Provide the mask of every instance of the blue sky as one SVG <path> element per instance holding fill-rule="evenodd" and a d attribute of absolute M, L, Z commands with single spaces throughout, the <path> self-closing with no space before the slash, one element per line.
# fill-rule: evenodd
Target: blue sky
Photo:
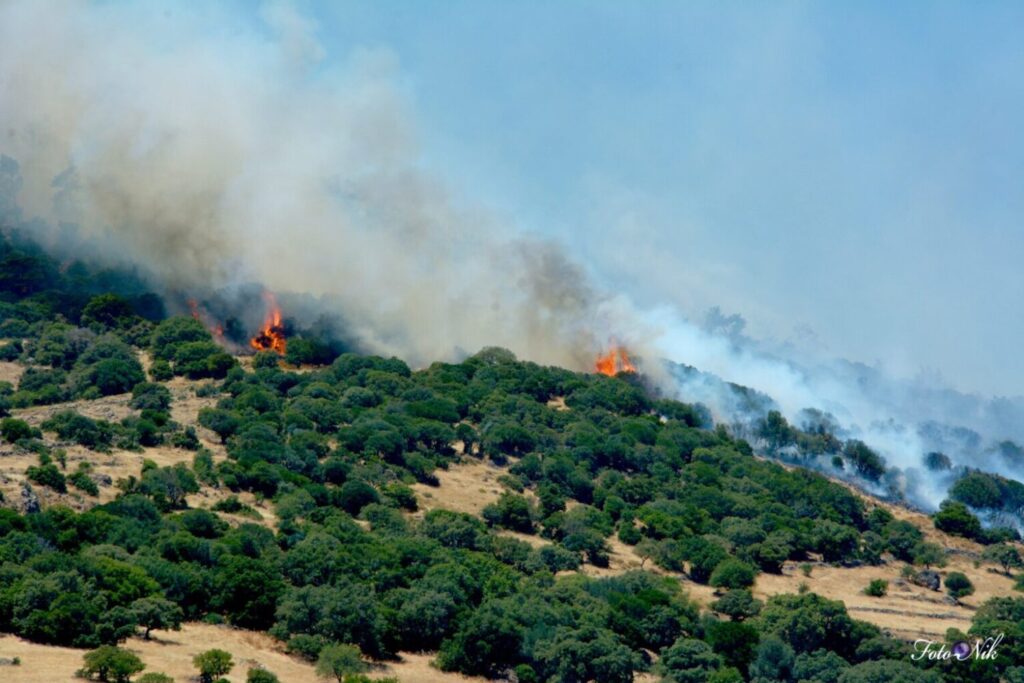
<path fill-rule="evenodd" d="M 1024 40 L 1024 5 L 1019 3 L 829 2 L 322 2 L 295 2 L 295 9 L 315 22 L 325 69 L 367 50 L 391 63 L 415 125 L 422 167 L 441 176 L 461 204 L 490 211 L 511 226 L 562 241 L 599 283 L 646 306 L 667 304 L 696 319 L 712 305 L 745 317 L 750 336 L 883 366 L 897 375 L 939 377 L 956 388 L 993 394 L 1024 394 L 1024 363 L 1017 361 L 1024 320 L 1018 308 L 1024 296 L 1024 183 Z M 261 26 L 261 11 L 252 3 L 240 2 L 211 11 L 211 26 Z"/>
<path fill-rule="evenodd" d="M 443 173 L 462 200 L 486 206 L 524 228 L 561 239 L 607 283 L 645 302 L 669 301 L 694 317 L 715 303 L 748 319 L 750 333 L 782 341 L 795 338 L 835 354 L 883 365 L 905 375 L 937 371 L 956 388 L 1006 394 L 1022 394 L 1024 364 L 1016 360 L 1024 319 L 1018 309 L 1024 290 L 1020 261 L 1024 253 L 1024 140 L 1020 124 L 1024 107 L 1024 6 L 1012 3 L 330 3 L 305 7 L 320 21 L 319 36 L 331 60 L 361 47 L 393 51 L 420 128 L 424 164 Z"/>

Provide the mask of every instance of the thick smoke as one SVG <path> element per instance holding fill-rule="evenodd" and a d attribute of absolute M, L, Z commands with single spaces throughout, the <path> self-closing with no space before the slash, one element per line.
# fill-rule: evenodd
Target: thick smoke
<path fill-rule="evenodd" d="M 166 11 L 112 3 L 17 0 L 0 5 L 0 219 L 18 214 L 35 224 L 66 250 L 79 255 L 85 244 L 99 244 L 102 256 L 144 263 L 164 292 L 186 297 L 219 291 L 222 306 L 255 282 L 293 298 L 289 314 L 312 326 L 326 315 L 344 320 L 345 334 L 364 350 L 401 356 L 416 365 L 463 355 L 489 345 L 505 346 L 526 359 L 589 370 L 596 352 L 614 336 L 649 361 L 662 356 L 706 371 L 681 375 L 650 361 L 642 367 L 668 394 L 706 403 L 720 420 L 750 425 L 775 406 L 797 425 L 802 409 L 814 408 L 833 414 L 845 437 L 863 439 L 903 471 L 890 483 L 927 508 L 944 498 L 950 479 L 923 473 L 920 460 L 928 450 L 944 450 L 957 462 L 1020 477 L 1019 464 L 997 454 L 979 462 L 991 439 L 1019 436 L 1022 401 L 990 401 L 893 381 L 871 368 L 833 360 L 813 363 L 764 349 L 743 336 L 742 320 L 714 312 L 704 326 L 688 322 L 670 309 L 639 313 L 625 298 L 608 295 L 555 244 L 527 237 L 471 206 L 421 166 L 415 126 L 395 58 L 388 50 L 354 49 L 346 58 L 327 60 L 313 23 L 280 2 L 264 6 L 261 25 L 238 24 L 232 13 L 202 4 L 170 4 Z M 768 396 L 738 395 L 724 380 L 751 387 Z"/>
<path fill-rule="evenodd" d="M 498 343 L 530 359 L 584 368 L 607 336 L 614 305 L 591 289 L 581 271 L 552 244 L 522 237 L 478 211 L 460 206 L 439 181 L 418 166 L 417 134 L 401 90 L 394 57 L 386 51 L 356 50 L 340 67 L 322 62 L 314 25 L 281 3 L 264 7 L 262 27 L 235 26 L 214 10 L 155 13 L 113 3 L 41 2 L 10 2 L 0 9 L 0 103 L 5 119 L 0 151 L 18 162 L 22 181 L 16 197 L 26 216 L 76 224 L 84 235 L 149 268 L 168 291 L 223 291 L 254 280 L 275 291 L 312 293 L 326 308 L 340 311 L 363 348 L 420 363 Z"/>

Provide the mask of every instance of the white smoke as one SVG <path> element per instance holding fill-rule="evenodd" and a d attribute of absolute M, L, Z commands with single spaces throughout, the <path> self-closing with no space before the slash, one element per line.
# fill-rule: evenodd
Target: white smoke
<path fill-rule="evenodd" d="M 267 3 L 261 12 L 262 26 L 243 25 L 215 5 L 170 3 L 166 8 L 68 0 L 11 0 L 0 5 L 0 153 L 17 161 L 20 177 L 0 186 L 0 211 L 10 215 L 4 194 L 13 194 L 22 215 L 52 225 L 73 222 L 85 236 L 117 248 L 117 256 L 145 263 L 167 290 L 213 290 L 256 281 L 275 291 L 310 293 L 322 308 L 341 314 L 364 348 L 420 364 L 492 345 L 505 346 L 526 359 L 589 370 L 595 353 L 613 337 L 649 360 L 662 356 L 769 394 L 791 422 L 809 406 L 833 413 L 850 436 L 863 439 L 906 473 L 905 482 L 928 507 L 941 501 L 948 483 L 915 471 L 929 445 L 916 427 L 921 420 L 951 421 L 952 407 L 977 405 L 969 400 L 897 387 L 834 362 L 809 368 L 737 341 L 743 325 L 724 317 L 728 327 L 713 334 L 668 308 L 639 313 L 626 298 L 606 294 L 558 245 L 528 237 L 466 203 L 421 166 L 416 127 L 395 56 L 386 49 L 354 48 L 346 59 L 327 61 L 314 23 L 283 2 Z M 699 377 L 681 385 L 650 361 L 643 368 L 680 399 L 704 401 L 721 419 L 757 418 L 718 383 Z M 968 424 L 992 437 L 1007 436 L 1001 425 L 1024 412 L 1018 405 L 1001 417 Z M 992 467 L 1011 474 L 1009 465 L 994 463 Z"/>

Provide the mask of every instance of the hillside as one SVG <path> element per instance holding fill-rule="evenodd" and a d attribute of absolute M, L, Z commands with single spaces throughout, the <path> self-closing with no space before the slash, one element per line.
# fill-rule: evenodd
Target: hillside
<path fill-rule="evenodd" d="M 263 352 L 238 358 L 200 317 L 141 316 L 146 294 L 113 295 L 76 268 L 26 267 L 27 254 L 14 252 L 24 278 L 7 281 L 0 321 L 0 633 L 3 680 L 69 680 L 87 653 L 184 681 L 198 672 L 190 661 L 203 650 L 220 646 L 235 659 L 228 681 L 243 681 L 258 663 L 286 681 L 314 680 L 315 666 L 348 683 L 369 679 L 555 681 L 923 681 L 952 680 L 999 681 L 1024 674 L 1024 598 L 1019 594 L 1022 544 L 1011 528 L 984 528 L 966 500 L 994 506 L 1017 491 L 1005 480 L 968 472 L 953 499 L 932 517 L 866 495 L 846 482 L 765 456 L 782 451 L 824 454 L 863 477 L 882 477 L 886 464 L 862 442 L 841 440 L 822 426 L 803 432 L 769 411 L 752 443 L 712 420 L 704 406 L 661 398 L 630 365 L 614 375 L 578 372 L 521 361 L 505 349 L 487 348 L 459 362 L 412 368 L 400 359 L 341 352 L 306 332 L 284 339 L 284 327 L 270 327 Z M 1004 633 L 997 657 L 972 661 L 912 660 L 913 640 L 982 639 Z"/>
<path fill-rule="evenodd" d="M 876 625 L 896 639 L 931 638 L 941 640 L 950 627 L 966 632 L 978 607 L 991 597 L 1011 595 L 1014 581 L 980 560 L 985 546 L 937 530 L 928 517 L 872 498 L 838 483 L 866 507 L 887 510 L 895 519 L 908 521 L 923 532 L 925 539 L 946 549 L 948 565 L 940 572 L 961 571 L 969 577 L 977 591 L 957 604 L 940 594 L 902 579 L 899 572 L 908 564 L 891 558 L 875 566 L 843 566 L 811 552 L 804 561 L 784 561 L 777 572 L 762 572 L 751 587 L 754 597 L 767 602 L 772 596 L 798 593 L 802 585 L 826 598 L 842 601 L 852 616 Z M 190 674 L 191 658 L 214 638 L 241 662 L 255 662 L 274 670 L 286 680 L 317 680 L 312 665 L 285 653 L 283 643 L 267 636 L 218 626 L 192 623 L 179 632 L 157 632 L 154 642 L 133 638 L 125 646 L 139 653 L 151 668 L 182 678 Z M 465 453 L 465 442 L 456 441 L 454 451 L 441 470 L 410 487 L 416 498 L 415 510 L 403 513 L 411 520 L 421 521 L 430 510 L 445 509 L 481 517 L 509 494 L 508 471 L 523 459 L 510 453 L 497 464 L 490 458 Z M 81 511 L 112 501 L 121 493 L 113 483 L 131 478 L 142 479 L 146 461 L 160 467 L 191 466 L 196 452 L 165 444 L 100 453 L 44 431 L 41 440 L 48 448 L 67 451 L 65 471 L 73 471 L 82 463 L 90 463 L 92 478 L 100 483 L 98 496 L 88 496 L 73 488 L 62 494 L 47 487 L 30 484 L 44 507 L 64 506 Z M 656 559 L 640 557 L 636 544 L 626 544 L 614 534 L 605 539 L 607 561 L 584 562 L 577 570 L 563 569 L 557 573 L 567 576 L 577 571 L 591 577 L 612 577 L 643 569 L 676 581 L 705 610 L 716 600 L 716 589 L 690 579 L 686 571 L 659 565 Z M 228 451 L 215 432 L 200 425 L 200 410 L 215 408 L 219 399 L 210 393 L 209 381 L 177 377 L 166 382 L 171 397 L 168 413 L 181 428 L 192 427 L 216 465 L 228 461 Z M 9 637 L 0 642 L 0 657 L 21 657 L 23 668 L 11 667 L 12 681 L 67 680 L 80 665 L 81 651 L 37 645 Z M 94 420 L 118 422 L 138 414 L 128 393 L 11 410 L 12 416 L 36 428 L 69 409 Z M 247 516 L 217 510 L 216 515 L 233 527 L 255 522 L 273 530 L 279 521 L 271 501 L 250 491 L 231 491 L 221 485 L 204 484 L 184 497 L 183 507 L 208 510 L 233 495 L 253 511 Z M 27 469 L 35 464 L 39 456 L 14 444 L 3 444 L 0 459 L 0 491 L 17 509 Z M 401 681 L 462 680 L 458 674 L 441 672 L 427 665 L 434 656 L 404 653 L 401 660 L 380 666 L 373 676 L 397 675 Z M 537 549 L 560 544 L 555 538 L 499 528 L 493 533 Z M 867 597 L 862 590 L 873 579 L 888 579 L 890 591 L 884 597 Z M 10 362 L 0 363 L 0 375 L 16 385 L 25 366 Z M 560 395 L 548 407 L 566 416 L 574 411 Z M 536 492 L 527 488 L 524 498 L 535 511 L 542 503 Z M 145 368 L 152 366 L 147 352 L 138 355 Z M 811 565 L 810 576 L 805 576 L 800 565 Z M 568 511 L 581 505 L 569 498 Z"/>

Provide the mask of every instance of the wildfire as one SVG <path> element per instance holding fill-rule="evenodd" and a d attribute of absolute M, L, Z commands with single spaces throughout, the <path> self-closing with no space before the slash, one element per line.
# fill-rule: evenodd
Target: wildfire
<path fill-rule="evenodd" d="M 597 372 L 609 376 L 613 376 L 620 372 L 635 373 L 637 369 L 630 359 L 627 352 L 623 347 L 613 346 L 608 353 L 598 357 L 595 363 L 595 368 Z"/>
<path fill-rule="evenodd" d="M 206 310 L 200 306 L 196 300 L 190 298 L 187 303 L 191 312 L 191 316 L 203 324 L 211 334 L 217 342 L 224 346 L 225 342 L 224 331 L 223 325 L 211 319 Z"/>
<path fill-rule="evenodd" d="M 281 355 L 285 355 L 287 346 L 280 308 L 272 292 L 266 291 L 262 295 L 267 308 L 267 313 L 263 325 L 258 334 L 250 340 L 250 346 L 257 351 L 272 350 Z"/>

